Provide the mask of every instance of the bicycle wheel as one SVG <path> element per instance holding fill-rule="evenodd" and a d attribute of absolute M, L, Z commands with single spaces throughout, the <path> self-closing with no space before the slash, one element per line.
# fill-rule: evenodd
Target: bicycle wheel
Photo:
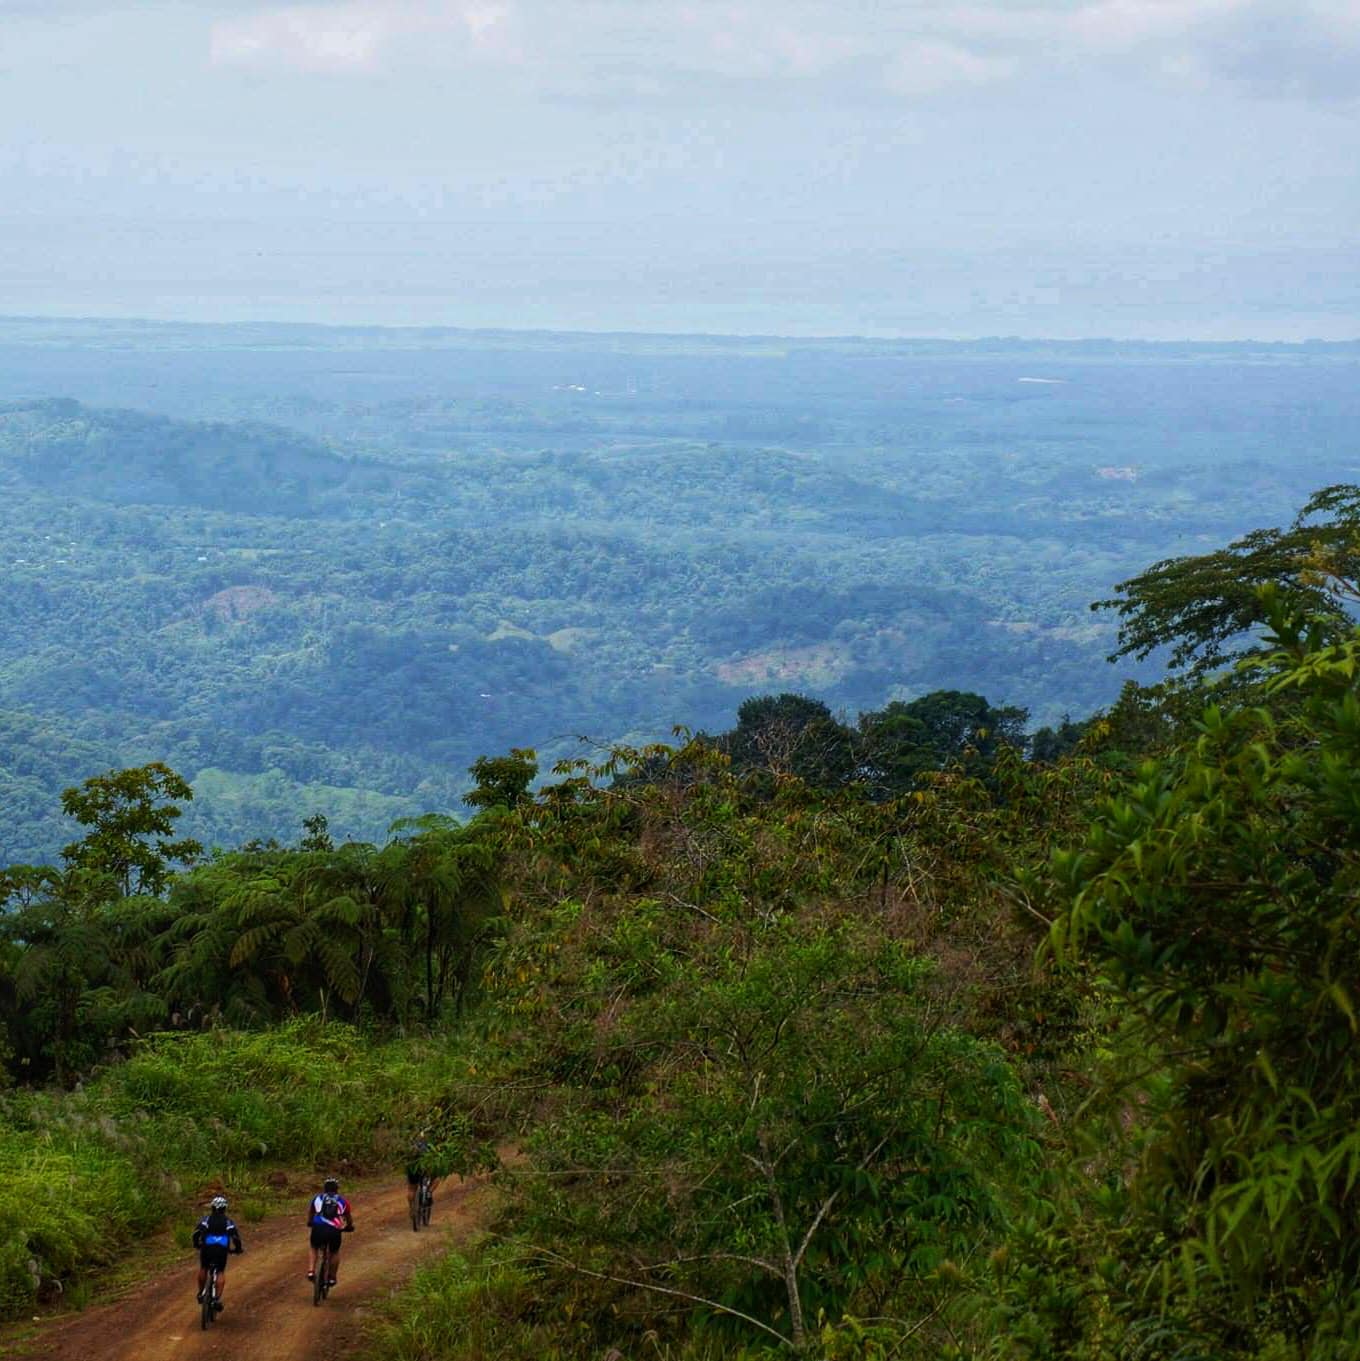
<path fill-rule="evenodd" d="M 410 1210 L 411 1226 L 413 1231 L 418 1231 L 421 1221 L 421 1210 L 419 1193 L 410 1200 Z"/>
<path fill-rule="evenodd" d="M 206 1331 L 215 1320 L 215 1310 L 214 1303 L 216 1292 L 217 1272 L 216 1268 L 210 1268 L 208 1274 L 201 1306 L 201 1328 Z"/>
<path fill-rule="evenodd" d="M 420 1217 L 423 1225 L 429 1226 L 431 1217 L 433 1200 L 433 1191 L 426 1187 L 422 1192 L 420 1210 Z"/>

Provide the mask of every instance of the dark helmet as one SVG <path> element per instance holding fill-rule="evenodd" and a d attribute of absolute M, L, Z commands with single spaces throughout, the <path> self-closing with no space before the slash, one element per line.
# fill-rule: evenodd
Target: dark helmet
<path fill-rule="evenodd" d="M 323 1191 L 328 1192 L 339 1192 L 339 1181 L 334 1177 L 327 1177 L 323 1184 Z"/>

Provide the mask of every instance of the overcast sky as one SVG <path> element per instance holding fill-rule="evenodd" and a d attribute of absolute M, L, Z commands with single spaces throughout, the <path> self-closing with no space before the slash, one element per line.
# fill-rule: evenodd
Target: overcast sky
<path fill-rule="evenodd" d="M 1360 0 L 411 0 L 325 0 L 285 5 L 239 0 L 0 0 L 0 312 L 818 333 L 1343 337 L 1360 335 Z"/>

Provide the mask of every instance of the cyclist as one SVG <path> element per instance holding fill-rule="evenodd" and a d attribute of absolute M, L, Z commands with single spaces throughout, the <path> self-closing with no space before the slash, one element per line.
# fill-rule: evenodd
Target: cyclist
<path fill-rule="evenodd" d="M 414 1214 L 416 1195 L 422 1179 L 428 1175 L 431 1194 L 440 1180 L 430 1174 L 425 1166 L 431 1147 L 428 1140 L 422 1136 L 414 1140 L 406 1168 L 408 1203 L 408 1210 Z"/>
<path fill-rule="evenodd" d="M 342 1232 L 353 1230 L 350 1202 L 340 1194 L 338 1179 L 329 1176 L 324 1182 L 322 1191 L 313 1197 L 309 1204 L 307 1218 L 309 1230 L 310 1261 L 306 1279 L 314 1280 L 321 1248 L 330 1246 L 330 1272 L 327 1285 L 335 1287 Z"/>
<path fill-rule="evenodd" d="M 218 1195 L 211 1202 L 209 1214 L 202 1218 L 192 1234 L 192 1245 L 199 1253 L 197 1296 L 199 1303 L 203 1302 L 210 1267 L 216 1267 L 215 1309 L 219 1311 L 223 1308 L 222 1297 L 228 1252 L 240 1254 L 243 1250 L 238 1228 L 227 1214 L 228 1202 L 224 1196 Z"/>

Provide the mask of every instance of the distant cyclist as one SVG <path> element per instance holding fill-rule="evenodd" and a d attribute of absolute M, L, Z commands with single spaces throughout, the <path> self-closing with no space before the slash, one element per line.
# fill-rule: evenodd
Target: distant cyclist
<path fill-rule="evenodd" d="M 312 1198 L 308 1210 L 310 1258 L 307 1280 L 314 1280 L 320 1251 L 324 1247 L 330 1247 L 330 1272 L 327 1284 L 335 1287 L 342 1232 L 352 1231 L 353 1225 L 350 1203 L 340 1193 L 338 1180 L 332 1177 L 325 1180 L 322 1191 Z"/>
<path fill-rule="evenodd" d="M 211 1202 L 209 1214 L 200 1220 L 192 1235 L 192 1246 L 199 1252 L 198 1301 L 202 1304 L 206 1288 L 209 1269 L 215 1267 L 217 1271 L 215 1294 L 215 1308 L 220 1311 L 223 1307 L 222 1298 L 228 1253 L 241 1253 L 243 1249 L 237 1226 L 227 1213 L 228 1203 L 225 1197 L 218 1195 Z"/>
<path fill-rule="evenodd" d="M 407 1163 L 406 1172 L 408 1203 L 408 1210 L 414 1212 L 417 1193 L 422 1181 L 428 1177 L 430 1192 L 438 1185 L 439 1179 L 432 1175 L 427 1165 L 431 1147 L 428 1140 L 422 1136 L 414 1140 Z"/>

